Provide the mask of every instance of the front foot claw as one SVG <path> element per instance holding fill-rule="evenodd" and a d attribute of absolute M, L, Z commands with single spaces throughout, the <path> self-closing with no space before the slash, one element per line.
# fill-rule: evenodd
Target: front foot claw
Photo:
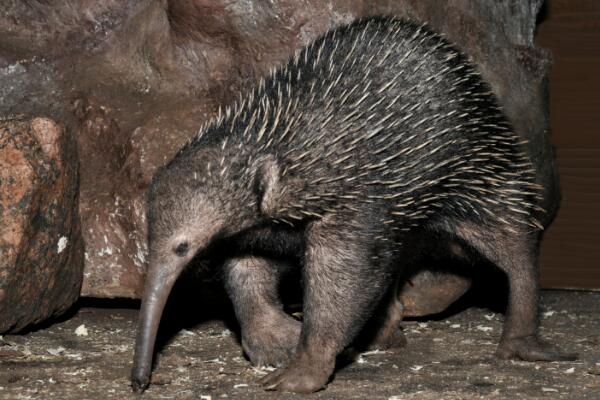
<path fill-rule="evenodd" d="M 300 335 L 301 323 L 287 316 L 283 317 L 273 317 L 268 320 L 269 324 L 261 323 L 255 324 L 242 333 L 242 347 L 253 365 L 258 366 L 281 366 L 287 364 L 293 356 Z"/>
<path fill-rule="evenodd" d="M 328 381 L 333 368 L 321 367 L 317 365 L 298 362 L 293 361 L 290 365 L 272 372 L 260 379 L 259 383 L 265 390 L 301 393 L 312 393 L 324 388 Z"/>
<path fill-rule="evenodd" d="M 519 338 L 505 339 L 501 342 L 497 349 L 496 356 L 501 359 L 518 359 L 526 361 L 572 361 L 577 360 L 579 354 L 573 353 L 565 353 L 553 348 L 549 345 L 542 342 L 535 336 L 528 336 Z"/>

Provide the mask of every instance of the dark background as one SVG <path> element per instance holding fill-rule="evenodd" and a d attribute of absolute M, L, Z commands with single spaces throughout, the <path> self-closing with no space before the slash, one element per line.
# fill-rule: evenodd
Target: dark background
<path fill-rule="evenodd" d="M 600 288 L 600 0 L 547 0 L 540 17 L 540 23 L 538 27 L 537 44 L 553 51 L 554 62 L 550 84 L 551 141 L 556 147 L 556 155 L 562 195 L 562 202 L 556 219 L 547 231 L 542 243 L 541 256 L 541 275 L 543 288 Z"/>

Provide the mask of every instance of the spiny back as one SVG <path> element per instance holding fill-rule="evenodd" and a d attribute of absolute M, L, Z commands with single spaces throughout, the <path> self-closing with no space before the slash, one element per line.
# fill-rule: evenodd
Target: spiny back
<path fill-rule="evenodd" d="M 517 223 L 538 227 L 530 213 L 540 189 L 534 182 L 534 172 L 530 162 L 487 85 L 464 57 L 439 35 L 407 21 L 390 18 L 368 18 L 333 30 L 300 51 L 284 66 L 273 71 L 250 92 L 201 131 L 191 144 L 180 153 L 182 157 L 209 143 L 218 143 L 230 161 L 241 166 L 243 176 L 254 160 L 266 154 L 274 154 L 283 166 L 283 175 L 303 180 L 307 184 L 295 187 L 291 203 L 281 205 L 282 219 L 299 219 L 344 209 L 356 209 L 357 205 L 368 203 L 384 204 L 389 209 L 384 222 L 405 231 L 436 214 L 447 214 L 486 221 L 499 221 L 509 226 Z"/>

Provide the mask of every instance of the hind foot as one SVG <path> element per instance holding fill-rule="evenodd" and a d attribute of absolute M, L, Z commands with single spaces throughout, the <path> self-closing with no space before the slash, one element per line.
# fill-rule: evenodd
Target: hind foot
<path fill-rule="evenodd" d="M 503 339 L 497 349 L 496 356 L 501 359 L 518 359 L 526 361 L 573 361 L 578 358 L 578 354 L 574 353 L 565 353 L 553 348 L 549 345 L 541 342 L 536 336 L 528 336 L 526 337 L 507 339 Z"/>

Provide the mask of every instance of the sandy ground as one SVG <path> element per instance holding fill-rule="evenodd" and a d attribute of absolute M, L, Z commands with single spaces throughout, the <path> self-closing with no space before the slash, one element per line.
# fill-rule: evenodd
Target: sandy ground
<path fill-rule="evenodd" d="M 338 361 L 338 370 L 328 388 L 308 397 L 314 399 L 531 399 L 600 399 L 600 292 L 583 292 L 545 291 L 542 303 L 542 337 L 580 355 L 580 361 L 559 363 L 534 363 L 496 360 L 493 355 L 501 331 L 502 315 L 486 309 L 472 307 L 438 320 L 404 321 L 408 344 L 405 348 L 387 352 L 347 353 Z M 252 368 L 243 356 L 230 314 L 226 319 L 210 317 L 199 323 L 185 318 L 166 320 L 167 329 L 163 329 L 162 345 L 150 388 L 142 396 L 131 393 L 128 379 L 131 366 L 137 312 L 135 303 L 93 303 L 83 301 L 79 308 L 61 321 L 22 335 L 5 335 L 0 341 L 0 399 L 66 399 L 294 399 L 306 396 L 265 392 L 254 382 L 266 372 Z"/>

